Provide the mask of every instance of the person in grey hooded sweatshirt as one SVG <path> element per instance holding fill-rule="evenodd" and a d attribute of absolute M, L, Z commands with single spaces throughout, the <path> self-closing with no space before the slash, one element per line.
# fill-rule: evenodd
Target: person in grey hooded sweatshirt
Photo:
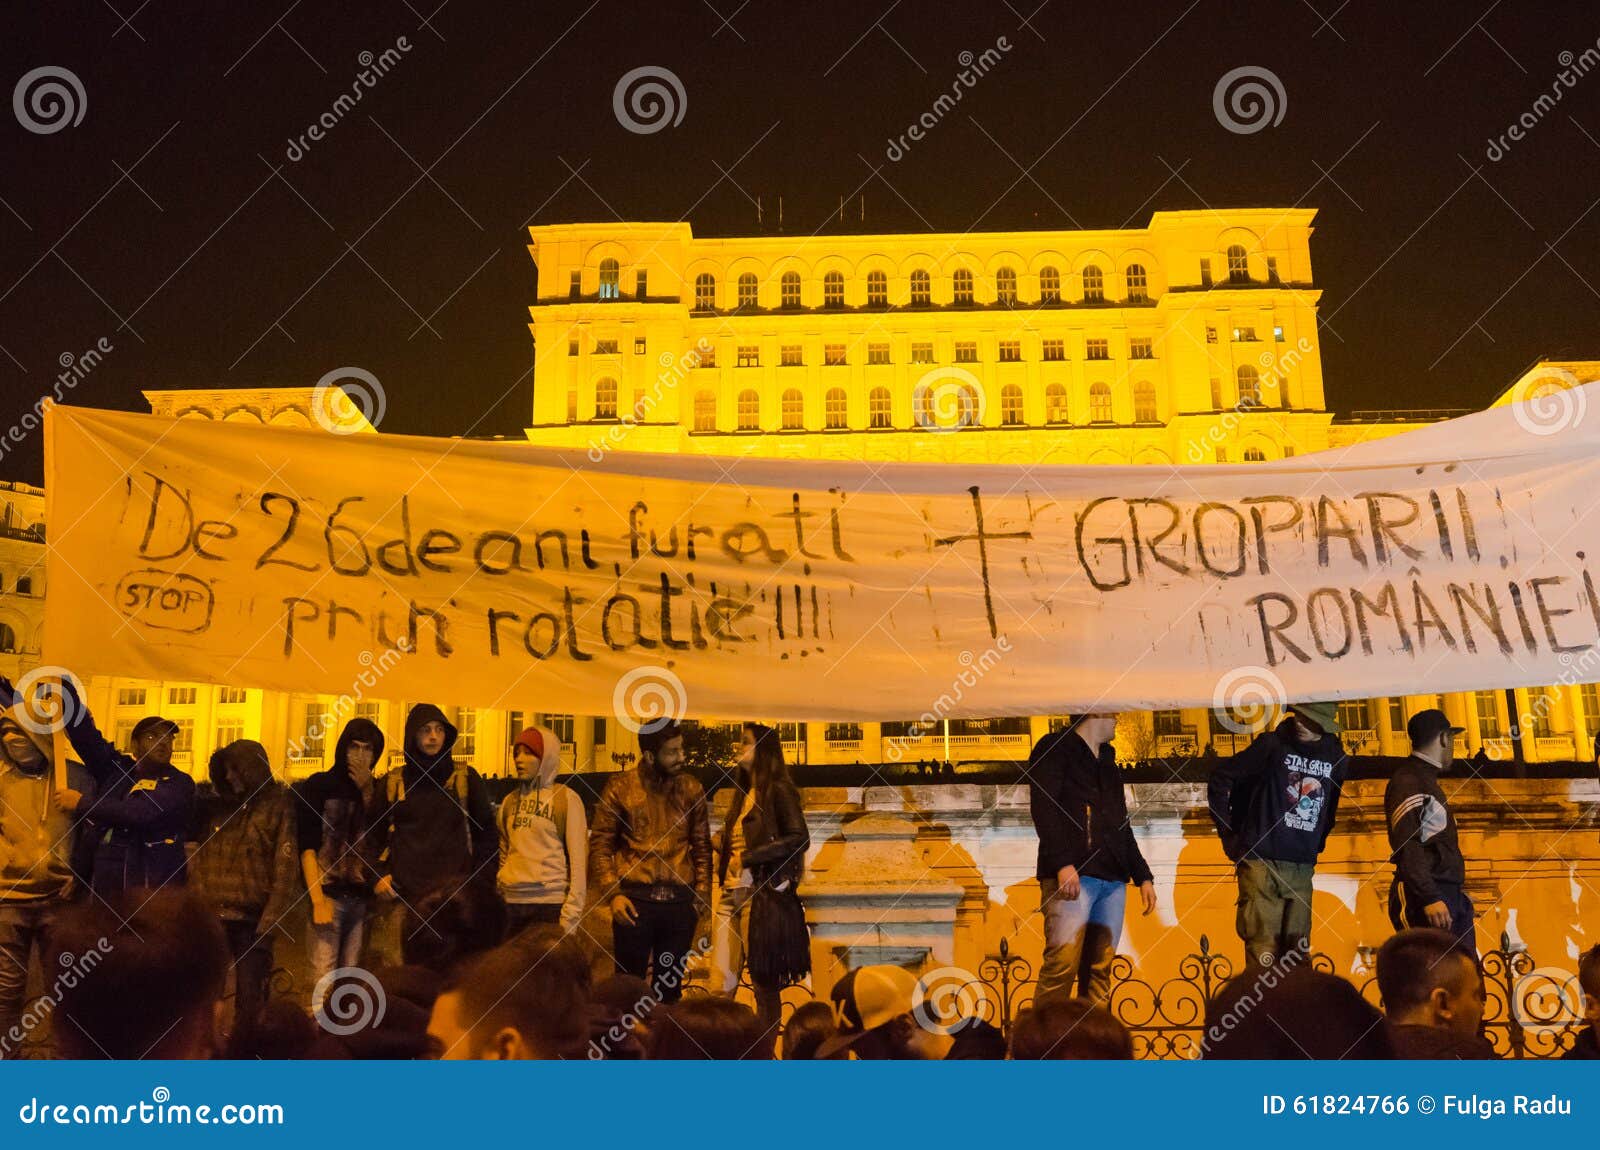
<path fill-rule="evenodd" d="M 544 727 L 529 727 L 518 734 L 512 748 L 520 786 L 505 797 L 498 810 L 499 852 L 498 888 L 507 905 L 508 937 L 531 924 L 557 924 L 569 932 L 579 924 L 585 909 L 588 856 L 586 815 L 581 800 L 571 789 L 555 782 L 560 766 L 560 738 L 554 731 Z"/>

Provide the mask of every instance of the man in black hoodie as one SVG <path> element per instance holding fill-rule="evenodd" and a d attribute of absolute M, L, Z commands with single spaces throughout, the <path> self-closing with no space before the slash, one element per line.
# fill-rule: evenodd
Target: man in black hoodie
<path fill-rule="evenodd" d="M 467 764 L 455 762 L 450 753 L 459 734 L 438 706 L 425 703 L 414 705 L 406 717 L 403 765 L 384 776 L 384 798 L 373 827 L 380 860 L 375 888 L 378 896 L 400 900 L 411 914 L 423 898 L 437 891 L 452 892 L 470 881 L 493 883 L 499 843 L 487 789 L 482 777 Z M 402 934 L 409 935 L 420 927 L 409 922 Z"/>
<path fill-rule="evenodd" d="M 386 738 L 375 722 L 359 717 L 347 722 L 337 741 L 333 766 L 306 779 L 297 788 L 297 847 L 310 899 L 311 924 L 307 939 L 313 986 L 313 1014 L 321 1007 L 323 979 L 335 969 L 361 966 L 379 861 L 368 843 L 381 800 L 373 772 L 383 753 Z"/>
<path fill-rule="evenodd" d="M 1279 726 L 1256 737 L 1245 750 L 1216 765 L 1209 776 L 1209 809 L 1228 857 L 1235 862 L 1239 888 L 1236 925 L 1250 964 L 1267 966 L 1293 951 L 1309 955 L 1314 867 L 1334 824 L 1348 762 L 1338 735 L 1337 706 L 1334 702 L 1294 703 Z"/>
<path fill-rule="evenodd" d="M 1410 757 L 1396 768 L 1385 790 L 1385 811 L 1396 874 L 1390 894 L 1390 917 L 1396 929 L 1425 926 L 1447 931 L 1476 956 L 1475 911 L 1471 899 L 1464 893 L 1465 870 L 1456 821 L 1437 777 L 1453 763 L 1453 739 L 1463 729 L 1452 725 L 1442 710 L 1427 709 L 1412 717 L 1407 726 L 1413 749 Z"/>
<path fill-rule="evenodd" d="M 1027 768 L 1030 787 L 1030 809 L 1039 839 L 1037 871 L 1044 917 L 1045 945 L 1034 1000 L 1070 995 L 1078 983 L 1079 995 L 1102 1005 L 1110 998 L 1110 971 L 1123 925 L 1127 883 L 1138 885 L 1145 916 L 1153 912 L 1157 901 L 1152 875 L 1133 834 L 1122 780 L 1111 746 L 1118 716 L 1114 711 L 1083 714 L 1068 728 L 1044 736 L 1034 747 Z"/>

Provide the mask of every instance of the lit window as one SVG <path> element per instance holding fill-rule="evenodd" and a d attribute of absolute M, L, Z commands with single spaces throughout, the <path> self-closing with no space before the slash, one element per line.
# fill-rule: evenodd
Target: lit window
<path fill-rule="evenodd" d="M 998 358 L 1000 362 L 1021 362 L 1021 351 L 1020 340 L 1002 340 L 998 346 Z"/>
<path fill-rule="evenodd" d="M 824 346 L 824 366 L 842 366 L 846 364 L 846 344 L 830 344 Z"/>
<path fill-rule="evenodd" d="M 1104 278 L 1102 270 L 1098 266 L 1088 265 L 1082 271 L 1083 298 L 1085 302 L 1098 302 L 1104 300 Z"/>
<path fill-rule="evenodd" d="M 696 394 L 694 402 L 694 430 L 698 432 L 712 432 L 716 430 L 716 394 L 709 390 L 701 390 Z"/>
<path fill-rule="evenodd" d="M 832 388 L 825 393 L 825 426 L 829 429 L 843 429 L 847 427 L 847 398 L 845 390 L 841 388 Z"/>
<path fill-rule="evenodd" d="M 843 308 L 845 301 L 845 287 L 843 274 L 837 271 L 830 271 L 824 278 L 824 306 L 828 308 Z"/>
<path fill-rule="evenodd" d="M 799 273 L 791 270 L 783 274 L 780 281 L 780 302 L 782 307 L 789 308 L 797 308 L 801 306 L 801 278 Z"/>
<path fill-rule="evenodd" d="M 1235 326 L 1233 329 L 1233 340 L 1236 342 L 1256 342 L 1256 337 L 1254 326 Z"/>
<path fill-rule="evenodd" d="M 977 352 L 977 346 L 975 342 L 957 342 L 954 349 L 955 353 L 954 358 L 956 363 L 974 363 L 978 361 Z"/>
<path fill-rule="evenodd" d="M 118 694 L 118 706 L 145 706 L 146 690 L 142 688 L 121 688 Z"/>
<path fill-rule="evenodd" d="M 1259 374 L 1252 365 L 1243 365 L 1237 369 L 1237 383 L 1240 406 L 1259 406 L 1261 402 L 1261 392 Z"/>
<path fill-rule="evenodd" d="M 886 343 L 868 344 L 868 365 L 886 365 L 890 363 L 890 345 Z"/>
<path fill-rule="evenodd" d="M 1502 736 L 1498 691 L 1477 691 L 1473 693 L 1475 712 L 1478 724 L 1479 740 L 1498 739 Z"/>
<path fill-rule="evenodd" d="M 1040 303 L 1059 303 L 1061 298 L 1061 283 L 1059 270 L 1053 266 L 1046 266 L 1040 270 Z"/>
<path fill-rule="evenodd" d="M 1110 358 L 1108 340 L 1103 338 L 1091 338 L 1086 340 L 1086 360 L 1106 360 Z"/>
<path fill-rule="evenodd" d="M 789 389 L 784 392 L 781 399 L 782 419 L 782 427 L 787 430 L 799 430 L 803 428 L 803 393 L 797 389 Z"/>
<path fill-rule="evenodd" d="M 780 350 L 780 366 L 787 367 L 803 366 L 803 352 L 802 345 L 783 345 Z"/>
<path fill-rule="evenodd" d="M 1112 422 L 1113 418 L 1112 396 L 1110 386 L 1105 383 L 1096 383 L 1091 385 L 1089 394 L 1090 404 L 1090 422 Z"/>
<path fill-rule="evenodd" d="M 241 720 L 232 719 L 217 722 L 215 743 L 218 748 L 225 747 L 236 741 L 244 738 L 244 724 Z"/>
<path fill-rule="evenodd" d="M 752 273 L 743 273 L 737 280 L 737 304 L 740 309 L 753 308 L 758 305 L 758 284 L 757 277 Z"/>
<path fill-rule="evenodd" d="M 1139 264 L 1130 264 L 1125 272 L 1126 288 L 1126 298 L 1132 302 L 1145 302 L 1148 298 L 1147 275 L 1144 267 Z"/>
<path fill-rule="evenodd" d="M 604 300 L 615 300 L 620 298 L 619 275 L 619 265 L 615 259 L 606 259 L 601 262 L 599 270 L 599 299 Z"/>
<path fill-rule="evenodd" d="M 186 687 L 173 687 L 168 689 L 168 704 L 173 705 L 191 705 L 196 702 L 197 688 L 190 686 Z"/>
<path fill-rule="evenodd" d="M 613 419 L 617 417 L 618 394 L 618 382 L 613 378 L 606 377 L 599 380 L 596 385 L 595 414 L 596 419 Z"/>
<path fill-rule="evenodd" d="M 974 302 L 973 288 L 973 276 L 970 270 L 963 268 L 955 271 L 952 278 L 952 284 L 953 302 L 958 305 L 968 305 Z"/>
<path fill-rule="evenodd" d="M 1153 359 L 1153 341 L 1151 337 L 1130 337 L 1129 352 L 1131 359 Z"/>
<path fill-rule="evenodd" d="M 888 388 L 878 387 L 872 389 L 869 395 L 869 427 L 876 429 L 886 429 L 891 427 L 891 396 Z"/>
<path fill-rule="evenodd" d="M 869 306 L 878 307 L 887 306 L 888 300 L 887 274 L 881 270 L 874 270 L 867 275 L 867 302 Z"/>
<path fill-rule="evenodd" d="M 739 345 L 737 352 L 737 367 L 759 367 L 759 345 Z"/>
<path fill-rule="evenodd" d="M 1248 256 L 1245 248 L 1240 245 L 1232 245 L 1227 250 L 1226 254 L 1229 280 L 1233 282 L 1249 282 L 1249 275 Z"/>
<path fill-rule="evenodd" d="M 695 309 L 701 311 L 708 311 L 715 309 L 715 277 L 708 273 L 702 273 L 695 279 Z"/>
<path fill-rule="evenodd" d="M 1001 423 L 1007 425 L 1020 425 L 1024 422 L 1023 407 L 1023 395 L 1021 387 L 1013 384 L 1002 387 L 1001 400 Z"/>
<path fill-rule="evenodd" d="M 739 393 L 737 407 L 738 428 L 742 431 L 759 430 L 759 396 L 755 390 L 747 389 Z"/>
<path fill-rule="evenodd" d="M 1065 341 L 1060 338 L 1050 338 L 1044 340 L 1042 344 L 1042 358 L 1046 361 L 1065 361 Z"/>
<path fill-rule="evenodd" d="M 1139 381 L 1134 386 L 1133 393 L 1135 422 L 1152 423 L 1159 421 L 1155 385 L 1149 381 Z"/>
<path fill-rule="evenodd" d="M 1274 332 L 1274 340 L 1277 342 L 1284 342 L 1285 338 L 1284 329 L 1283 325 L 1275 325 L 1273 330 Z"/>
<path fill-rule="evenodd" d="M 911 346 L 910 361 L 914 364 L 930 364 L 934 363 L 933 346 L 932 342 L 914 342 Z"/>
<path fill-rule="evenodd" d="M 931 301 L 931 277 L 925 269 L 917 269 L 910 274 L 910 301 L 912 305 L 928 305 Z"/>
<path fill-rule="evenodd" d="M 176 719 L 178 729 L 173 742 L 173 750 L 175 754 L 187 753 L 192 751 L 193 745 L 194 719 L 190 718 Z"/>
<path fill-rule="evenodd" d="M 1001 267 L 996 274 L 996 300 L 1003 305 L 1014 305 L 1017 301 L 1017 279 L 1016 272 L 1008 267 Z"/>
<path fill-rule="evenodd" d="M 1067 393 L 1064 385 L 1058 383 L 1049 385 L 1046 389 L 1046 418 L 1049 423 L 1064 423 L 1068 421 Z"/>
<path fill-rule="evenodd" d="M 478 712 L 474 709 L 460 708 L 457 715 L 457 738 L 451 752 L 467 760 L 475 756 Z"/>

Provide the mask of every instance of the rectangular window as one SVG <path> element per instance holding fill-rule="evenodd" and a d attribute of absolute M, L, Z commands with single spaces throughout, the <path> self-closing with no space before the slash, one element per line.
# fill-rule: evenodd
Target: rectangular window
<path fill-rule="evenodd" d="M 825 345 L 824 354 L 824 366 L 842 366 L 846 364 L 846 345 L 842 344 Z"/>
<path fill-rule="evenodd" d="M 955 347 L 955 363 L 974 363 L 978 361 L 977 352 L 977 346 L 975 342 L 956 342 Z"/>
<path fill-rule="evenodd" d="M 546 714 L 545 719 L 545 725 L 557 734 L 562 743 L 568 745 L 575 744 L 575 720 L 572 714 Z"/>
<path fill-rule="evenodd" d="M 127 750 L 131 749 L 132 732 L 136 721 L 117 721 L 113 733 L 113 742 L 116 747 Z"/>
<path fill-rule="evenodd" d="M 1215 450 L 1215 462 L 1220 463 L 1228 463 L 1228 458 L 1227 449 L 1222 446 L 1217 446 Z"/>
<path fill-rule="evenodd" d="M 1233 340 L 1236 342 L 1256 342 L 1256 337 L 1254 326 L 1235 326 L 1233 329 Z"/>
<path fill-rule="evenodd" d="M 634 353 L 637 355 L 643 355 L 647 353 L 647 345 L 645 337 L 636 337 L 634 341 Z"/>
<path fill-rule="evenodd" d="M 1404 733 L 1406 729 L 1406 720 L 1403 697 L 1395 696 L 1386 700 L 1389 726 L 1394 733 Z"/>
<path fill-rule="evenodd" d="M 1065 361 L 1065 340 L 1060 338 L 1051 338 L 1043 340 L 1042 351 L 1042 357 L 1045 362 Z"/>
<path fill-rule="evenodd" d="M 603 717 L 594 717 L 592 723 L 592 734 L 595 747 L 607 745 L 607 720 Z"/>
<path fill-rule="evenodd" d="M 1148 360 L 1154 358 L 1153 347 L 1153 339 L 1149 337 L 1131 337 L 1130 342 L 1130 359 Z"/>
<path fill-rule="evenodd" d="M 717 364 L 715 346 L 708 344 L 702 344 L 698 350 L 697 355 L 696 366 L 703 368 L 715 368 Z"/>
<path fill-rule="evenodd" d="M 914 342 L 911 346 L 910 360 L 914 364 L 930 364 L 934 362 L 933 346 L 932 342 Z"/>
<path fill-rule="evenodd" d="M 1284 342 L 1285 340 L 1284 327 L 1281 325 L 1274 325 L 1274 340 L 1277 342 Z"/>
<path fill-rule="evenodd" d="M 648 272 L 644 269 L 640 269 L 636 271 L 636 298 L 643 300 L 648 294 Z"/>
<path fill-rule="evenodd" d="M 355 717 L 365 719 L 381 727 L 381 704 L 374 702 L 357 703 L 355 709 Z"/>
<path fill-rule="evenodd" d="M 569 297 L 573 299 L 580 298 L 582 282 L 580 271 L 574 271 L 570 273 L 569 288 Z"/>
<path fill-rule="evenodd" d="M 1213 410 L 1221 410 L 1223 405 L 1222 402 L 1221 383 L 1219 379 L 1214 378 L 1210 380 L 1211 402 Z"/>
<path fill-rule="evenodd" d="M 238 687 L 221 687 L 218 692 L 218 704 L 241 704 L 246 702 L 246 689 Z"/>
<path fill-rule="evenodd" d="M 1369 731 L 1374 729 L 1370 700 L 1347 700 L 1339 703 L 1337 707 L 1338 722 L 1346 731 Z"/>
<path fill-rule="evenodd" d="M 174 739 L 173 747 L 174 753 L 184 753 L 191 752 L 193 748 L 194 719 L 180 719 L 176 721 L 178 731 Z"/>
<path fill-rule="evenodd" d="M 614 355 L 618 354 L 618 340 L 614 339 L 597 339 L 595 343 L 594 354 L 599 355 Z"/>
<path fill-rule="evenodd" d="M 225 747 L 234 742 L 244 738 L 244 724 L 241 720 L 231 719 L 218 723 L 215 732 L 215 744 L 217 748 Z"/>
<path fill-rule="evenodd" d="M 1021 351 L 1020 340 L 1004 340 L 999 342 L 998 357 L 1000 362 L 1021 362 Z"/>
<path fill-rule="evenodd" d="M 1159 710 L 1152 713 L 1153 733 L 1158 737 L 1177 737 L 1183 735 L 1182 714 L 1180 710 Z"/>
<path fill-rule="evenodd" d="M 890 361 L 890 345 L 885 343 L 868 344 L 868 365 L 888 365 Z"/>
<path fill-rule="evenodd" d="M 146 690 L 142 688 L 121 688 L 118 693 L 118 706 L 145 706 Z"/>
<path fill-rule="evenodd" d="M 1292 445 L 1286 445 L 1283 450 L 1283 454 L 1285 458 L 1293 457 L 1296 453 L 1296 448 Z"/>
<path fill-rule="evenodd" d="M 1279 282 L 1276 257 L 1267 257 L 1266 261 L 1268 282 L 1275 284 Z"/>
<path fill-rule="evenodd" d="M 738 349 L 737 366 L 742 367 L 759 367 L 759 347 L 755 345 L 740 345 Z"/>
<path fill-rule="evenodd" d="M 457 722 L 458 736 L 451 754 L 469 760 L 475 756 L 478 713 L 476 709 L 462 708 L 458 712 Z"/>
<path fill-rule="evenodd" d="M 1498 692 L 1494 691 L 1478 691 L 1473 693 L 1475 710 L 1478 723 L 1480 740 L 1487 739 L 1497 739 L 1502 737 Z"/>
<path fill-rule="evenodd" d="M 1086 341 L 1086 360 L 1109 360 L 1109 347 L 1108 340 L 1103 338 L 1091 338 Z"/>
<path fill-rule="evenodd" d="M 1212 278 L 1211 261 L 1207 258 L 1200 259 L 1200 281 L 1202 287 L 1211 287 L 1213 282 Z"/>
<path fill-rule="evenodd" d="M 324 741 L 329 719 L 319 703 L 306 704 L 300 728 L 301 734 L 298 744 L 298 757 L 304 759 L 321 759 L 324 753 Z"/>
<path fill-rule="evenodd" d="M 192 687 L 171 687 L 168 691 L 168 705 L 191 705 L 196 702 L 197 688 Z"/>
<path fill-rule="evenodd" d="M 578 394 L 576 390 L 569 390 L 567 394 L 567 415 L 566 417 L 568 422 L 576 422 L 578 417 Z"/>
<path fill-rule="evenodd" d="M 1218 342 L 1217 329 L 1209 324 L 1206 328 L 1206 343 L 1213 344 Z"/>
<path fill-rule="evenodd" d="M 569 340 L 569 355 L 574 357 L 580 355 L 580 341 L 575 338 Z"/>
<path fill-rule="evenodd" d="M 1583 733 L 1586 738 L 1591 738 L 1600 728 L 1600 688 L 1595 683 L 1580 685 L 1579 692 L 1584 724 Z"/>
<path fill-rule="evenodd" d="M 780 350 L 780 366 L 787 367 L 794 367 L 803 366 L 802 345 L 783 345 Z"/>
<path fill-rule="evenodd" d="M 828 723 L 825 727 L 825 739 L 830 742 L 847 741 L 860 741 L 863 736 L 861 723 Z"/>

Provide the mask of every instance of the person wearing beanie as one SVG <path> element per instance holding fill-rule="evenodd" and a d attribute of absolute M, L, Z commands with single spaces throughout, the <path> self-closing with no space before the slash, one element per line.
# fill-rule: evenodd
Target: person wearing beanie
<path fill-rule="evenodd" d="M 1227 856 L 1235 863 L 1239 892 L 1236 926 L 1251 966 L 1268 966 L 1297 950 L 1302 959 L 1310 954 L 1314 868 L 1334 824 L 1349 765 L 1339 734 L 1336 702 L 1292 703 L 1288 714 L 1275 728 L 1261 732 L 1244 750 L 1212 767 L 1208 786 L 1209 810 Z"/>
<path fill-rule="evenodd" d="M 503 800 L 498 810 L 499 866 L 496 882 L 507 907 L 508 938 L 532 924 L 558 924 L 569 932 L 580 922 L 585 908 L 588 858 L 586 813 L 577 793 L 555 781 L 560 769 L 560 738 L 552 729 L 535 726 L 520 731 L 511 748 L 520 785 Z"/>

